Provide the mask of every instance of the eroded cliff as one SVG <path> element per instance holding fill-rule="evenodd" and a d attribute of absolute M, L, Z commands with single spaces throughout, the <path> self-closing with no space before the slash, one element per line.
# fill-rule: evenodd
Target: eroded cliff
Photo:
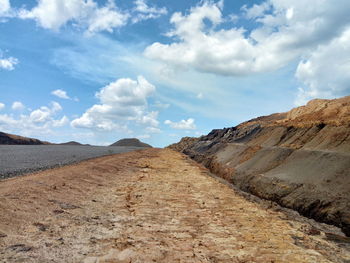
<path fill-rule="evenodd" d="M 208 167 L 211 171 L 236 185 L 241 189 L 263 198 L 275 201 L 283 206 L 297 210 L 302 214 L 322 222 L 330 223 L 341 227 L 346 234 L 350 236 L 350 96 L 333 100 L 312 100 L 307 105 L 293 109 L 286 113 L 279 113 L 254 119 L 234 127 L 214 130 L 206 136 L 190 139 L 186 138 L 177 144 L 170 146 L 170 148 L 180 151 Z"/>

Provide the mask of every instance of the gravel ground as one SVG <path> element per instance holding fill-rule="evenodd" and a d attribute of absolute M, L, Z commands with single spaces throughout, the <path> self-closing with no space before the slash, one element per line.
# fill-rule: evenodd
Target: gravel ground
<path fill-rule="evenodd" d="M 143 149 L 138 147 L 114 147 L 92 146 L 72 146 L 50 145 L 0 145 L 0 179 L 12 177 L 50 168 L 61 166 L 78 162 L 84 160 L 97 157 L 113 154 L 127 152 L 139 149 Z"/>

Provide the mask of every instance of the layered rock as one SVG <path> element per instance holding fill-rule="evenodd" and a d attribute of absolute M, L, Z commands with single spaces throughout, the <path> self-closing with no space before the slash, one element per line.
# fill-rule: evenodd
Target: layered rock
<path fill-rule="evenodd" d="M 307 105 L 293 109 L 286 113 L 280 113 L 257 118 L 241 124 L 235 127 L 214 130 L 207 135 L 194 139 L 186 139 L 175 145 L 169 147 L 182 152 L 209 168 L 212 172 L 222 177 L 236 185 L 241 189 L 263 198 L 275 201 L 283 206 L 297 210 L 302 214 L 320 221 L 340 226 L 346 234 L 350 236 L 350 96 L 339 99 L 331 100 L 312 100 Z"/>

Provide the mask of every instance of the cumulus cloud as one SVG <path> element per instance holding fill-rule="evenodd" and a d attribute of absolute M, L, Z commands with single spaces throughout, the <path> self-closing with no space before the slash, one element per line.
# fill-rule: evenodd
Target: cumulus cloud
<path fill-rule="evenodd" d="M 24 9 L 19 12 L 19 17 L 23 19 L 34 19 L 42 27 L 47 29 L 58 30 L 67 23 L 71 23 L 78 27 L 83 28 L 87 33 L 92 34 L 101 31 L 107 31 L 111 32 L 116 28 L 126 25 L 129 15 L 119 10 L 115 5 L 113 1 L 108 1 L 106 5 L 101 7 L 93 0 L 72 0 L 68 1 L 62 0 L 39 0 L 38 5 L 31 10 L 26 10 Z"/>
<path fill-rule="evenodd" d="M 135 6 L 134 11 L 136 13 L 133 17 L 131 22 L 135 23 L 139 22 L 143 20 L 154 19 L 159 17 L 168 13 L 167 9 L 164 7 L 160 8 L 156 7 L 151 7 L 147 5 L 146 0 L 138 0 L 134 1 Z"/>
<path fill-rule="evenodd" d="M 334 96 L 344 96 L 350 94 L 350 74 L 349 76 L 350 68 L 350 28 L 337 38 L 336 38 L 329 44 L 318 47 L 307 59 L 300 62 L 296 72 L 296 76 L 304 85 L 304 87 L 299 89 L 298 98 L 296 102 L 298 105 L 302 105 L 312 98 L 326 98 Z"/>
<path fill-rule="evenodd" d="M 301 60 L 297 75 L 308 87 L 308 92 L 313 89 L 311 78 L 317 82 L 316 75 L 307 73 L 310 80 L 306 80 L 306 67 L 314 66 L 316 58 L 321 57 L 320 53 L 328 50 L 327 54 L 334 52 L 336 57 L 339 51 L 333 48 L 337 39 L 341 37 L 350 27 L 350 17 L 348 13 L 350 2 L 346 0 L 341 0 L 335 4 L 330 0 L 316 0 L 313 5 L 305 6 L 305 1 L 285 0 L 270 0 L 257 5 L 242 7 L 243 15 L 240 19 L 247 19 L 259 26 L 250 31 L 242 27 L 227 27 L 227 19 L 222 15 L 223 2 L 203 1 L 198 5 L 192 8 L 188 13 L 184 14 L 178 12 L 173 14 L 170 21 L 173 25 L 173 29 L 166 34 L 173 39 L 173 43 L 167 44 L 156 42 L 146 48 L 144 54 L 149 58 L 163 62 L 166 67 L 172 66 L 178 69 L 194 68 L 198 71 L 228 76 L 238 76 L 271 71 L 279 69 L 296 60 Z M 350 58 L 350 53 L 343 52 L 343 60 L 347 62 Z M 340 71 L 336 75 L 341 74 L 345 66 L 339 66 Z M 336 92 L 330 88 L 329 92 L 336 95 Z M 338 85 L 337 90 L 345 88 Z M 330 83 L 322 85 L 336 86 Z M 210 21 L 209 25 L 205 21 Z M 330 72 L 335 72 L 335 68 Z"/>
<path fill-rule="evenodd" d="M 15 66 L 19 62 L 17 58 L 12 57 L 4 58 L 0 55 L 0 69 L 10 70 L 8 71 L 14 70 Z"/>
<path fill-rule="evenodd" d="M 107 6 L 101 8 L 97 8 L 88 19 L 88 32 L 93 34 L 100 31 L 104 31 L 113 32 L 114 28 L 118 28 L 123 26 L 126 24 L 129 17 L 129 14 L 123 13 L 119 10 L 116 8 L 115 4 L 111 1 L 109 1 Z"/>
<path fill-rule="evenodd" d="M 5 14 L 9 12 L 10 10 L 10 4 L 9 0 L 0 0 L 0 16 Z"/>
<path fill-rule="evenodd" d="M 174 129 L 185 130 L 192 130 L 196 129 L 195 120 L 192 118 L 190 118 L 186 120 L 182 120 L 178 122 L 174 122 L 169 120 L 166 120 L 164 123 Z"/>
<path fill-rule="evenodd" d="M 103 31 L 112 32 L 116 29 L 126 25 L 130 20 L 134 23 L 144 20 L 157 18 L 167 13 L 167 9 L 163 7 L 159 8 L 154 6 L 149 6 L 145 0 L 138 0 L 134 1 L 135 7 L 131 10 L 121 11 L 115 4 L 114 0 L 108 0 L 104 6 L 100 6 L 95 0 L 72 0 L 68 1 L 64 0 L 39 0 L 37 5 L 32 10 L 21 9 L 17 14 L 18 17 L 24 19 L 33 19 L 37 21 L 38 25 L 44 28 L 57 31 L 62 27 L 68 24 L 71 24 L 76 27 L 84 30 L 87 35 L 91 35 Z M 5 2 L 8 0 L 0 0 Z"/>
<path fill-rule="evenodd" d="M 23 103 L 18 101 L 17 101 L 13 102 L 11 109 L 12 108 L 14 110 L 23 110 L 25 107 Z"/>
<path fill-rule="evenodd" d="M 47 106 L 43 106 L 30 112 L 29 114 L 22 114 L 17 118 L 11 115 L 5 114 L 0 114 L 0 130 L 11 132 L 18 133 L 29 136 L 34 135 L 51 133 L 53 131 L 51 129 L 55 127 L 61 127 L 69 123 L 68 117 L 64 116 L 61 118 L 56 119 L 55 117 L 62 109 L 61 105 L 56 102 L 52 102 L 49 107 Z"/>
<path fill-rule="evenodd" d="M 52 91 L 51 94 L 62 99 L 71 99 L 67 94 L 67 92 L 63 90 L 59 89 Z"/>
<path fill-rule="evenodd" d="M 5 104 L 4 103 L 0 103 L 0 110 L 3 110 L 5 108 Z"/>
<path fill-rule="evenodd" d="M 60 104 L 56 102 L 52 102 L 51 104 L 51 108 L 47 107 L 48 106 L 43 106 L 38 109 L 32 111 L 29 115 L 29 120 L 30 122 L 35 124 L 46 123 L 49 121 L 53 121 L 55 127 L 60 126 L 59 123 L 61 123 L 65 124 L 67 119 L 66 117 L 60 120 L 53 120 L 52 117 L 54 115 L 58 112 L 62 110 L 62 108 Z"/>
<path fill-rule="evenodd" d="M 155 91 L 155 86 L 151 85 L 144 77 L 140 76 L 135 80 L 125 78 L 119 79 L 102 88 L 96 95 L 100 102 L 99 104 L 95 104 L 90 108 L 80 117 L 72 121 L 71 125 L 76 128 L 86 128 L 103 131 L 110 131 L 122 129 L 127 130 L 127 125 L 129 121 L 146 127 L 157 128 L 159 123 L 157 119 L 159 113 L 155 111 L 149 112 L 147 98 L 151 96 Z"/>

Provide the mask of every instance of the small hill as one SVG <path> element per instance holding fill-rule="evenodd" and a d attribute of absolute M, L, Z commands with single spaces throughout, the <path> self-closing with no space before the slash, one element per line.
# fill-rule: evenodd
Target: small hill
<path fill-rule="evenodd" d="M 152 146 L 148 144 L 142 142 L 138 139 L 134 138 L 124 138 L 126 139 L 122 139 L 110 145 L 111 146 L 122 146 L 137 147 L 141 147 L 152 148 Z"/>
<path fill-rule="evenodd" d="M 43 141 L 36 139 L 25 137 L 20 136 L 6 133 L 0 132 L 0 145 L 46 145 L 51 144 L 51 143 L 44 141 Z"/>
<path fill-rule="evenodd" d="M 84 145 L 75 141 L 70 141 L 68 142 L 58 144 L 61 145 L 66 145 L 77 146 L 81 146 Z"/>

